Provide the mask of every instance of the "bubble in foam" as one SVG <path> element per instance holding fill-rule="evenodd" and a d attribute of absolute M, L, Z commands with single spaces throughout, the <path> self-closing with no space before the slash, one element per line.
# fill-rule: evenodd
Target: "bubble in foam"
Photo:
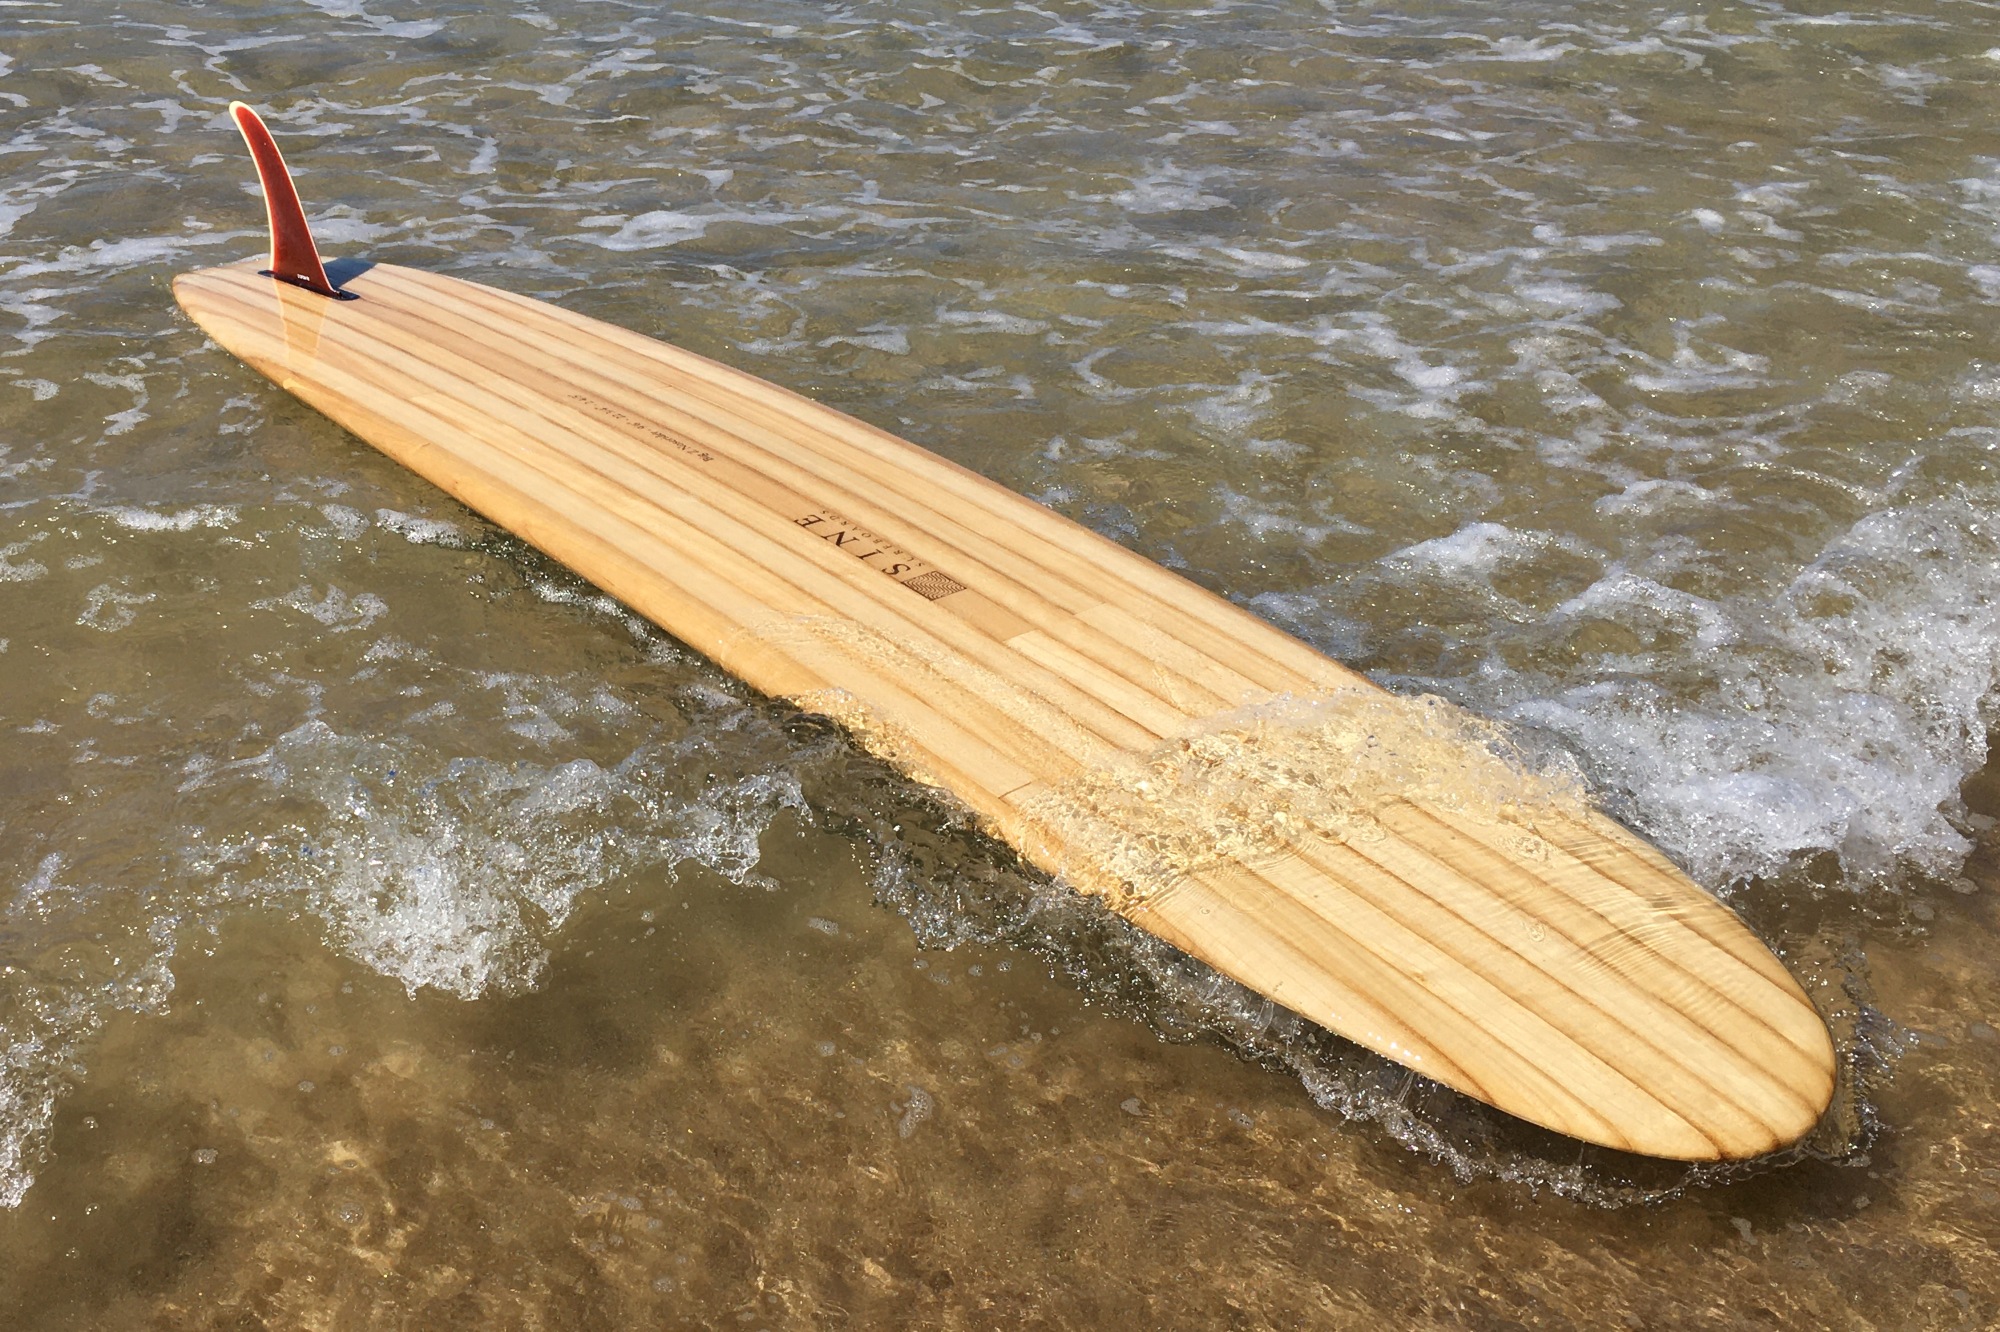
<path fill-rule="evenodd" d="M 935 1101 L 931 1094 L 923 1088 L 912 1084 L 905 1087 L 907 1097 L 903 1103 L 897 1126 L 898 1137 L 906 1140 L 912 1137 L 918 1127 L 932 1116 L 935 1110 Z"/>

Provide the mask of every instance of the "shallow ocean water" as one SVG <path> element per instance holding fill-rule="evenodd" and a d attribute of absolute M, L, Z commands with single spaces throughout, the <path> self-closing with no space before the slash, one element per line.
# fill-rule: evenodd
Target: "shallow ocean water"
<path fill-rule="evenodd" d="M 1772 3 L 722 5 L 22 0 L 0 6 L 0 1262 L 0 1327 L 1631 1326 L 1977 1328 L 2000 1322 L 1999 772 L 1988 761 L 2000 680 L 2000 5 L 1933 2 L 1865 12 Z M 1735 906 L 1796 970 L 1836 1030 L 1846 1081 L 1826 1124 L 1785 1159 L 1711 1172 L 1618 1158 L 1524 1129 L 1274 1011 L 1034 874 L 820 720 L 756 696 L 235 363 L 173 309 L 171 275 L 258 251 L 263 213 L 224 106 L 238 96 L 266 110 L 328 251 L 429 267 L 541 296 L 748 368 L 955 457 L 1237 600 L 1401 691 L 1442 693 L 1577 761 L 1601 800 Z"/>

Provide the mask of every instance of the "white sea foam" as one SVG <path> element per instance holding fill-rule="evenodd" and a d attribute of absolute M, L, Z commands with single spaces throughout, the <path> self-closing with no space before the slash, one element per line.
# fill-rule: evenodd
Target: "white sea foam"
<path fill-rule="evenodd" d="M 55 258 L 30 260 L 13 266 L 6 275 L 10 280 L 53 275 L 92 273 L 164 264 L 177 260 L 192 248 L 225 245 L 239 247 L 247 241 L 253 244 L 259 235 L 252 230 L 168 236 L 132 236 L 113 241 L 94 241 L 87 245 L 64 247 Z"/>
<path fill-rule="evenodd" d="M 1629 647 L 1566 679 L 1504 671 L 1495 659 L 1465 687 L 1483 705 L 1563 736 L 1586 756 L 1593 775 L 1627 816 L 1685 861 L 1701 880 L 1717 887 L 1741 876 L 1777 873 L 1801 855 L 1833 850 L 1851 875 L 1874 877 L 1907 865 L 1940 875 L 1953 873 L 1969 847 L 1959 827 L 1958 783 L 1985 762 L 1987 732 L 2000 718 L 2000 549 L 1993 514 L 1962 500 L 1942 500 L 1872 513 L 1832 542 L 1775 599 L 1709 600 L 1615 568 L 1532 624 L 1526 637 L 1559 644 L 1595 625 L 1617 626 Z M 1542 548 L 1542 539 L 1486 522 L 1397 553 L 1384 566 L 1410 574 L 1481 580 Z"/>
<path fill-rule="evenodd" d="M 1515 287 L 1513 292 L 1538 314 L 1547 319 L 1564 318 L 1590 319 L 1620 308 L 1623 302 L 1609 293 L 1596 291 L 1574 282 L 1555 280 L 1541 280 L 1524 283 Z"/>
<path fill-rule="evenodd" d="M 136 608 L 156 600 L 156 593 L 131 593 L 111 583 L 97 585 L 87 593 L 84 608 L 75 621 L 79 625 L 107 633 L 116 632 L 130 626 L 137 618 Z"/>
<path fill-rule="evenodd" d="M 1022 335 L 1038 334 L 1047 331 L 1050 326 L 1044 321 L 1026 318 L 995 310 L 967 310 L 942 309 L 937 312 L 937 321 L 961 333 L 1000 333 Z"/>
<path fill-rule="evenodd" d="M 1720 670 L 1719 710 L 1659 727 L 1656 740 L 1619 743 L 1622 708 L 1577 710 L 1611 724 L 1619 765 L 1648 791 L 1673 782 L 1656 762 L 1700 755 L 1696 771 L 1725 769 L 1782 784 L 1809 813 L 1788 837 L 1761 829 L 1736 806 L 1658 792 L 1661 825 L 1683 830 L 1695 856 L 1719 873 L 1764 872 L 1792 853 L 1831 847 L 1855 871 L 1881 874 L 1904 860 L 1935 874 L 1953 873 L 1969 847 L 1952 818 L 1961 811 L 1957 784 L 1985 761 L 1987 734 L 2000 716 L 2000 547 L 1993 514 L 1963 501 L 1943 501 L 1870 514 L 1832 543 L 1786 588 L 1766 626 L 1785 650 L 1776 663 L 1745 655 Z M 1708 846 L 1694 832 L 1739 821 L 1750 826 L 1727 829 Z M 1727 706 L 1733 702 L 1751 715 L 1749 727 Z"/>
<path fill-rule="evenodd" d="M 1334 535 L 1366 535 L 1368 529 L 1327 510 L 1308 517 L 1282 511 L 1225 484 L 1216 487 L 1215 494 L 1224 520 L 1237 525 L 1261 543 L 1288 537 L 1309 546 L 1319 545 Z"/>
<path fill-rule="evenodd" d="M 1552 41 L 1542 36 L 1530 37 L 1508 35 L 1490 40 L 1487 50 L 1471 59 L 1518 63 L 1549 63 L 1558 61 L 1580 48 L 1567 41 Z"/>
<path fill-rule="evenodd" d="M 1726 502 L 1714 494 L 1693 483 L 1676 479 L 1650 478 L 1630 483 L 1617 493 L 1599 498 L 1592 507 L 1600 514 L 1623 517 L 1653 516 L 1674 511 L 1697 511 L 1711 509 Z"/>
<path fill-rule="evenodd" d="M 908 356 L 911 350 L 906 329 L 872 325 L 849 335 L 837 335 L 820 340 L 819 346 L 850 345 L 895 356 Z"/>
<path fill-rule="evenodd" d="M 1495 570 L 1512 561 L 1529 559 L 1559 539 L 1544 533 L 1521 532 L 1498 523 L 1480 522 L 1468 525 L 1451 534 L 1407 546 L 1383 558 L 1384 565 L 1427 571 L 1461 579 L 1490 577 Z"/>
<path fill-rule="evenodd" d="M 335 536 L 344 541 L 354 540 L 367 530 L 370 524 L 366 516 L 354 509 L 338 504 L 324 504 L 319 507 L 319 511 L 333 529 Z"/>
<path fill-rule="evenodd" d="M 1126 189 L 1109 196 L 1110 201 L 1126 212 L 1139 215 L 1209 210 L 1228 206 L 1230 200 L 1203 189 L 1203 176 L 1169 168 L 1138 178 Z"/>
<path fill-rule="evenodd" d="M 97 893 L 69 879 L 64 855 L 50 852 L 8 893 L 0 890 L 0 930 L 10 937 L 9 960 L 0 965 L 0 1209 L 17 1207 L 35 1180 L 57 1103 L 73 1079 L 83 1074 L 79 1055 L 111 1010 L 158 1012 L 175 987 L 170 964 L 181 919 L 171 911 L 146 917 L 130 912 L 108 916 Z M 30 966 L 17 965 L 33 955 L 26 943 L 41 927 L 62 940 L 87 935 L 105 946 L 95 950 L 71 951 L 60 970 L 69 984 L 54 984 Z"/>
<path fill-rule="evenodd" d="M 342 19 L 358 19 L 384 36 L 405 40 L 412 40 L 432 35 L 444 28 L 443 20 L 397 20 L 379 16 L 369 11 L 360 0 L 305 0 L 306 4 L 331 18 Z"/>
<path fill-rule="evenodd" d="M 1254 370 L 1244 371 L 1237 384 L 1215 393 L 1206 395 L 1187 404 L 1184 409 L 1191 417 L 1212 431 L 1231 435 L 1242 433 L 1266 416 L 1275 395 L 1271 377 Z"/>
<path fill-rule="evenodd" d="M 132 506 L 108 506 L 100 510 L 120 526 L 130 531 L 186 533 L 199 527 L 222 528 L 234 525 L 239 519 L 236 506 L 205 504 L 169 512 L 165 512 Z"/>
<path fill-rule="evenodd" d="M 0 547 L 0 583 L 33 581 L 48 574 L 48 567 L 40 562 L 22 557 L 38 543 L 46 538 L 46 534 L 38 534 L 25 540 L 11 543 Z"/>
<path fill-rule="evenodd" d="M 409 514 L 385 508 L 375 510 L 375 519 L 381 526 L 400 535 L 414 544 L 432 544 L 444 546 L 461 546 L 467 544 L 467 536 L 463 529 L 448 521 Z"/>
<path fill-rule="evenodd" d="M 631 867 L 699 859 L 740 884 L 757 884 L 758 836 L 780 808 L 804 808 L 795 776 L 781 767 L 740 769 L 707 783 L 693 769 L 714 770 L 715 759 L 674 751 L 643 743 L 616 769 L 575 758 L 540 764 L 452 756 L 414 741 L 359 740 L 310 720 L 259 753 L 223 760 L 196 753 L 175 773 L 185 816 L 222 827 L 193 828 L 177 907 L 160 909 L 158 883 L 143 884 L 146 905 L 113 901 L 122 888 L 75 882 L 54 854 L 0 893 L 0 933 L 21 940 L 92 933 L 106 946 L 90 952 L 92 970 L 62 988 L 30 983 L 13 950 L 0 968 L 0 1208 L 17 1205 L 31 1186 L 55 1106 L 74 1075 L 80 1052 L 113 1008 L 157 1010 L 173 989 L 169 963 L 183 912 L 210 914 L 241 901 L 290 903 L 322 918 L 335 944 L 413 990 L 427 987 L 466 997 L 533 984 L 549 937 L 581 897 Z M 510 676 L 506 700 L 570 717 L 588 711 L 611 725 L 644 728 L 643 717 L 600 685 L 572 692 L 552 682 Z M 85 717 L 127 725 L 120 701 L 100 694 L 83 707 Z M 421 651 L 384 640 L 364 654 L 371 661 L 418 660 Z M 297 836 L 271 839 L 274 807 Z M 426 711 L 434 722 L 459 711 L 442 699 Z M 710 704 L 736 716 L 741 704 L 720 695 Z M 107 598 L 104 616 L 130 606 Z"/>
<path fill-rule="evenodd" d="M 607 223 L 618 221 L 617 229 L 608 235 L 587 235 L 583 238 L 608 250 L 626 251 L 668 247 L 704 237 L 711 226 L 724 223 L 764 226 L 778 226 L 806 220 L 803 214 L 779 211 L 767 212 L 728 210 L 697 213 L 660 208 L 626 220 L 600 219 Z"/>
<path fill-rule="evenodd" d="M 1679 347 L 1667 361 L 1654 363 L 1656 368 L 1630 374 L 1629 381 L 1635 388 L 1657 393 L 1689 394 L 1764 384 L 1770 361 L 1763 356 L 1726 347 L 1716 347 L 1713 355 L 1706 356 L 1694 346 L 1692 332 L 1684 327 L 1674 330 Z"/>
<path fill-rule="evenodd" d="M 1245 276 L 1260 276 L 1293 272 L 1310 266 L 1311 260 L 1295 255 L 1236 246 L 1220 246 L 1214 252 Z"/>
<path fill-rule="evenodd" d="M 796 775 L 781 767 L 690 785 L 672 750 L 644 743 L 614 769 L 584 758 L 538 763 L 448 756 L 413 741 L 391 742 L 344 735 L 315 719 L 285 734 L 264 754 L 234 769 L 261 782 L 271 797 L 316 809 L 295 844 L 272 847 L 250 867 L 227 870 L 224 881 L 234 891 L 252 890 L 244 876 L 255 874 L 259 893 L 295 896 L 322 917 L 349 953 L 415 992 L 426 987 L 465 998 L 533 986 L 546 962 L 546 943 L 582 897 L 620 874 L 649 865 L 695 861 L 739 884 L 756 884 L 761 835 L 780 809 L 805 810 Z M 514 696 L 546 716 L 604 712 L 603 699 L 578 700 L 535 679 L 508 678 Z M 610 715 L 632 721 L 629 707 L 614 706 Z"/>
<path fill-rule="evenodd" d="M 364 629 L 388 611 L 388 605 L 372 591 L 351 595 L 336 586 L 328 586 L 324 593 L 316 595 L 312 586 L 302 585 L 282 597 L 262 599 L 251 603 L 254 609 L 270 610 L 287 609 L 302 613 L 337 633 Z"/>
<path fill-rule="evenodd" d="M 70 1030 L 50 1030 L 47 1022 L 25 1023 L 16 1015 L 7 1030 L 9 1039 L 0 1044 L 0 1209 L 17 1207 L 33 1184 L 47 1130 L 63 1085 L 60 1069 L 76 1040 L 87 1034 L 89 1023 L 70 1023 Z"/>

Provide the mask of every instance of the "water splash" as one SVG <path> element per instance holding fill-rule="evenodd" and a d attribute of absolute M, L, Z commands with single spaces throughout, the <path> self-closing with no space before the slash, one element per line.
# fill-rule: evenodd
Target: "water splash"
<path fill-rule="evenodd" d="M 1375 816 L 1392 801 L 1408 801 L 1490 823 L 1505 823 L 1531 839 L 1537 815 L 1588 809 L 1578 773 L 1559 754 L 1532 761 L 1499 727 L 1434 696 L 1407 698 L 1356 689 L 1317 696 L 1279 696 L 1211 718 L 1147 754 L 1110 758 L 1054 785 L 1023 804 L 1037 858 L 1073 885 L 1124 907 L 1184 878 L 1230 862 L 1256 865 L 1307 838 L 1372 841 L 1383 835 Z"/>

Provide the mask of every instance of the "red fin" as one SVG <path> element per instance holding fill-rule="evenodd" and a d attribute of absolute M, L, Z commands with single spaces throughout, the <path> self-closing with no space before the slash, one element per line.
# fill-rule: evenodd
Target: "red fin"
<path fill-rule="evenodd" d="M 329 297 L 342 295 L 329 280 L 310 233 L 295 186 L 276 143 L 255 110 L 242 102 L 232 102 L 229 109 L 255 161 L 266 201 L 271 235 L 270 275 Z"/>

